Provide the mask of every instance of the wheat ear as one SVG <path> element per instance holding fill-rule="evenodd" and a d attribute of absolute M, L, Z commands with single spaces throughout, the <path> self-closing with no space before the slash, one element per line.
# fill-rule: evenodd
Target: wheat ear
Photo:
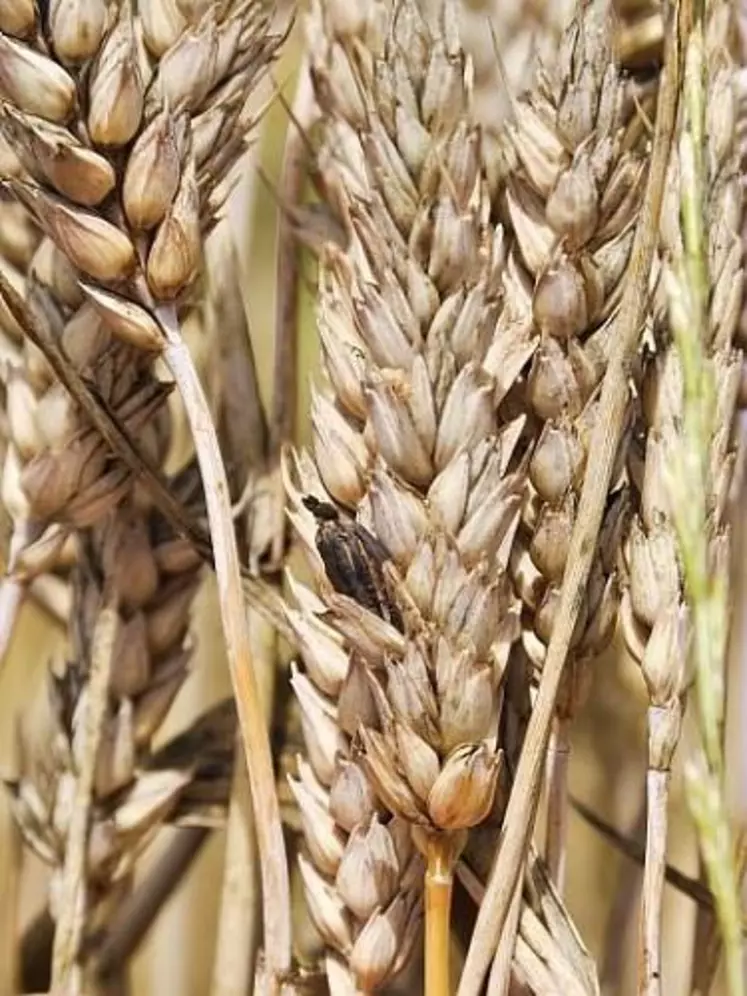
<path fill-rule="evenodd" d="M 700 745 L 695 758 L 686 765 L 686 789 L 725 946 L 727 984 L 731 993 L 744 992 L 738 923 L 740 918 L 735 857 L 725 802 L 722 752 L 725 660 L 727 643 L 730 540 L 726 511 L 735 462 L 732 437 L 742 358 L 733 347 L 742 301 L 741 193 L 736 142 L 736 100 L 734 68 L 727 49 L 731 18 L 727 4 L 711 6 L 705 23 L 696 16 L 687 44 L 679 140 L 673 159 L 671 193 L 662 219 L 666 257 L 663 275 L 669 320 L 643 401 L 649 430 L 641 498 L 641 526 L 631 538 L 631 564 L 637 566 L 638 578 L 631 577 L 631 604 L 636 622 L 652 628 L 641 662 L 651 698 L 649 812 L 653 814 L 644 895 L 644 982 L 647 992 L 661 992 L 659 955 L 662 882 L 666 840 L 666 779 L 680 729 L 680 700 L 685 689 L 688 662 L 694 663 Z"/>
<path fill-rule="evenodd" d="M 502 230 L 487 224 L 487 191 L 480 174 L 479 133 L 469 119 L 470 73 L 455 32 L 455 7 L 446 2 L 430 27 L 413 3 L 360 5 L 357 17 L 345 17 L 336 5 L 314 7 L 309 33 L 312 80 L 327 123 L 319 168 L 325 191 L 347 225 L 350 242 L 346 252 L 327 254 L 320 292 L 320 335 L 333 398 L 317 393 L 312 414 L 315 465 L 306 457 L 297 459 L 292 494 L 294 518 L 321 583 L 322 604 L 299 592 L 307 624 L 339 648 L 340 672 L 333 682 L 304 654 L 311 679 L 339 700 L 336 706 L 313 692 L 306 675 L 295 675 L 313 767 L 321 783 L 331 786 L 331 832 L 342 785 L 367 785 L 387 811 L 386 830 L 411 831 L 426 860 L 426 986 L 435 994 L 448 987 L 448 901 L 454 864 L 467 828 L 490 816 L 500 778 L 500 751 L 496 751 L 501 677 L 518 622 L 505 568 L 519 512 L 524 475 L 514 456 L 523 420 L 498 421 L 495 409 L 533 349 L 524 327 L 502 320 Z M 383 822 L 349 812 L 339 829 L 339 864 L 320 864 L 355 910 L 353 869 L 382 834 Z M 374 940 L 389 926 L 376 915 L 366 924 L 354 922 L 349 963 L 361 989 L 381 983 L 401 960 L 402 945 L 389 949 L 389 959 L 365 976 L 358 952 L 375 952 Z M 387 889 L 388 917 L 399 915 L 403 887 L 418 896 L 422 861 L 416 854 L 369 890 Z M 326 923 L 324 937 L 344 954 L 351 942 Z M 339 751 L 346 760 L 336 772 L 334 758 Z"/>
<path fill-rule="evenodd" d="M 138 17 L 127 0 L 109 7 L 103 2 L 77 4 L 63 17 L 60 4 L 51 4 L 45 20 L 16 30 L 17 36 L 1 35 L 2 128 L 21 152 L 26 175 L 5 182 L 51 243 L 68 282 L 65 289 L 85 302 L 86 318 L 126 345 L 131 369 L 149 369 L 153 354 L 165 353 L 173 362 L 196 428 L 206 413 L 190 359 L 181 347 L 176 314 L 195 301 L 204 237 L 214 224 L 232 185 L 232 170 L 242 152 L 253 115 L 246 94 L 271 59 L 280 39 L 269 32 L 270 10 L 263 4 L 222 3 L 206 11 L 168 17 L 168 4 L 145 4 Z M 249 747 L 248 760 L 260 822 L 259 842 L 264 876 L 265 926 L 270 979 L 276 981 L 290 969 L 290 935 L 287 875 L 269 751 L 252 679 L 235 546 L 223 474 L 214 440 L 197 431 L 194 438 L 201 463 L 214 474 L 206 490 L 239 712 Z M 78 465 L 46 452 L 45 474 L 53 473 L 73 493 L 93 479 L 98 506 L 86 509 L 94 521 L 132 489 L 127 470 L 116 463 L 100 484 L 84 447 L 93 447 L 101 468 L 107 464 L 106 450 L 89 428 L 77 448 Z M 71 496 L 63 494 L 55 508 L 36 509 L 37 520 L 55 521 Z M 43 309 L 46 321 L 54 321 L 59 307 L 50 291 L 52 308 Z M 45 493 L 36 467 L 36 504 Z"/>
<path fill-rule="evenodd" d="M 624 84 L 613 58 L 614 21 L 607 2 L 582 3 L 564 34 L 554 69 L 540 67 L 534 88 L 518 103 L 508 133 L 518 162 L 508 175 L 505 201 L 518 243 L 512 263 L 539 346 L 514 404 L 522 403 L 530 414 L 530 430 L 536 440 L 528 467 L 533 499 L 527 503 L 512 563 L 514 580 L 524 603 L 522 648 L 531 665 L 541 670 L 559 608 L 561 588 L 593 431 L 599 413 L 601 380 L 607 365 L 645 179 L 645 157 L 626 140 Z M 592 660 L 603 650 L 615 629 L 618 595 L 616 560 L 627 501 L 621 465 L 614 471 L 601 536 L 570 645 L 549 746 L 547 858 L 556 883 L 563 888 L 567 810 L 566 789 L 570 725 L 583 700 Z"/>
<path fill-rule="evenodd" d="M 637 346 L 644 309 L 675 115 L 679 82 L 679 55 L 677 31 L 668 34 L 667 58 L 657 112 L 657 123 L 647 188 L 638 222 L 620 310 L 615 325 L 615 340 L 602 387 L 597 421 L 592 432 L 590 454 L 561 588 L 557 616 L 544 661 L 543 670 L 505 818 L 504 832 L 473 933 L 458 996 L 476 995 L 488 968 L 509 909 L 524 859 L 535 814 L 542 765 L 565 662 L 587 586 L 629 403 L 629 368 Z"/>
<path fill-rule="evenodd" d="M 732 343 L 739 316 L 742 273 L 738 228 L 741 208 L 733 134 L 735 117 L 734 73 L 724 42 L 728 20 L 725 6 L 717 5 L 710 16 L 708 75 L 696 61 L 704 40 L 694 35 L 687 63 L 679 143 L 670 166 L 671 180 L 662 215 L 662 238 L 665 263 L 654 327 L 654 353 L 643 385 L 642 412 L 645 453 L 639 460 L 637 511 L 627 545 L 631 578 L 622 613 L 628 646 L 640 663 L 649 694 L 649 755 L 646 854 L 642 916 L 641 990 L 654 995 L 662 991 L 661 924 L 666 852 L 668 788 L 672 761 L 679 739 L 691 655 L 698 656 L 694 633 L 696 600 L 691 584 L 693 546 L 704 543 L 698 555 L 707 559 L 716 575 L 728 572 L 728 531 L 723 518 L 736 458 L 730 448 L 740 364 Z M 699 247 L 691 227 L 680 230 L 680 216 L 691 226 L 692 212 L 706 212 L 709 236 Z M 697 394 L 714 398 L 714 412 L 697 411 Z M 717 690 L 724 657 L 708 678 Z M 692 299 L 683 296 L 685 267 L 693 290 Z M 688 342 L 686 325 L 700 341 Z M 693 151 L 704 140 L 704 153 Z"/>

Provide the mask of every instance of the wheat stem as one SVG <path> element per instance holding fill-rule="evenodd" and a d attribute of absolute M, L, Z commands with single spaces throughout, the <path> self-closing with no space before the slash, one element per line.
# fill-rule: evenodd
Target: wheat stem
<path fill-rule="evenodd" d="M 3 898 L 0 908 L 0 992 L 11 994 L 19 991 L 21 952 L 19 922 L 19 908 L 22 850 L 22 836 L 7 804 L 0 808 L 0 839 L 4 841 L 0 862 L 0 893 Z"/>
<path fill-rule="evenodd" d="M 238 737 L 226 832 L 226 849 L 217 944 L 212 977 L 211 996 L 242 996 L 250 990 L 261 939 L 260 905 L 258 892 L 256 822 L 252 810 L 250 788 L 240 742 Z M 275 679 L 277 671 L 277 638 L 275 630 L 255 611 L 250 609 L 248 614 L 254 659 L 257 663 L 265 727 L 270 728 L 275 697 Z M 242 944 L 237 946 L 236 937 L 242 937 Z"/>
<path fill-rule="evenodd" d="M 661 978 L 661 932 L 663 897 L 666 864 L 667 814 L 669 772 L 649 769 L 647 776 L 647 827 L 645 865 L 642 901 L 642 928 L 641 932 L 643 973 L 638 987 L 641 996 L 660 996 L 662 991 Z"/>
<path fill-rule="evenodd" d="M 251 798 L 241 742 L 237 739 L 226 832 L 226 844 L 216 951 L 213 963 L 211 989 L 212 996 L 239 996 L 249 991 L 258 940 L 256 916 L 256 879 L 254 847 L 254 820 L 251 808 Z M 243 939 L 240 945 L 236 943 L 237 938 Z"/>
<path fill-rule="evenodd" d="M 636 350 L 647 299 L 649 274 L 657 240 L 658 225 L 669 153 L 675 126 L 680 74 L 677 4 L 668 36 L 647 190 L 637 226 L 625 291 L 614 333 L 614 350 L 603 383 L 599 412 L 592 437 L 589 460 L 563 579 L 557 623 L 553 631 L 504 822 L 503 836 L 475 927 L 457 996 L 477 996 L 503 929 L 530 840 L 548 738 L 567 653 L 586 588 L 627 409 L 630 364 Z"/>
<path fill-rule="evenodd" d="M 563 893 L 565 876 L 568 816 L 568 772 L 570 753 L 570 730 L 571 722 L 567 717 L 555 716 L 548 746 L 546 766 L 547 794 L 547 822 L 545 846 L 545 854 L 550 876 L 559 893 Z"/>
<path fill-rule="evenodd" d="M 644 860 L 644 873 L 641 903 L 639 974 L 638 990 L 641 996 L 660 996 L 662 989 L 662 936 L 663 894 L 666 877 L 666 858 L 669 788 L 671 765 L 679 738 L 682 712 L 679 683 L 675 681 L 673 695 L 663 695 L 664 683 L 655 684 L 656 670 L 650 662 L 662 652 L 654 649 L 644 661 L 644 670 L 650 683 L 650 702 L 648 710 L 647 830 Z M 677 667 L 679 661 L 671 660 L 670 667 Z M 676 658 L 677 654 L 673 652 L 669 655 Z"/>
<path fill-rule="evenodd" d="M 85 919 L 86 891 L 86 858 L 89 820 L 97 758 L 107 709 L 110 675 L 115 639 L 119 623 L 116 604 L 116 594 L 110 594 L 98 616 L 93 633 L 87 701 L 84 720 L 85 732 L 83 752 L 79 762 L 74 802 L 69 830 L 67 835 L 65 859 L 61 888 L 61 912 L 54 938 L 52 961 L 52 992 L 61 996 L 72 996 L 80 992 L 81 980 L 76 963 L 82 938 Z"/>
<path fill-rule="evenodd" d="M 487 992 L 487 996 L 507 996 L 512 978 L 512 969 L 523 899 L 523 881 L 520 880 L 517 884 L 508 914 L 505 927 L 502 933 L 490 971 Z"/>
<path fill-rule="evenodd" d="M 264 945 L 268 974 L 276 990 L 291 968 L 290 894 L 285 849 L 275 788 L 272 756 L 252 661 L 250 638 L 242 594 L 241 576 L 227 480 L 209 407 L 188 349 L 182 338 L 174 308 L 162 305 L 156 310 L 167 340 L 163 356 L 176 382 L 185 406 L 203 479 L 229 667 L 246 757 L 254 805 L 263 888 Z"/>
<path fill-rule="evenodd" d="M 696 924 L 696 939 L 702 935 L 705 941 L 697 947 L 697 957 L 693 959 L 691 978 L 691 996 L 708 996 L 714 980 L 722 952 L 722 940 L 713 908 L 712 898 L 709 891 L 708 896 L 711 901 L 708 906 L 701 905 L 698 911 L 700 918 L 707 918 L 706 922 Z M 743 883 L 747 866 L 747 834 L 743 831 L 737 835 L 735 846 L 738 881 Z"/>
<path fill-rule="evenodd" d="M 425 952 L 425 996 L 450 996 L 450 927 L 454 864 L 451 846 L 435 838 L 428 847 L 425 877 L 425 911 L 426 921 Z"/>

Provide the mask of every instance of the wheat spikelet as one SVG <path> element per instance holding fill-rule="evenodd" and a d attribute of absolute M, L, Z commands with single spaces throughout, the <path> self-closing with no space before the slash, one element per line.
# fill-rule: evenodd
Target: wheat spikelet
<path fill-rule="evenodd" d="M 4 19 L 0 29 L 0 130 L 20 161 L 4 160 L 3 194 L 11 193 L 34 223 L 27 242 L 38 243 L 30 260 L 16 253 L 19 281 L 0 294 L 13 322 L 39 331 L 85 379 L 153 466 L 163 465 L 171 433 L 164 403 L 172 387 L 156 378 L 153 362 L 165 343 L 154 309 L 164 301 L 186 318 L 201 301 L 200 275 L 204 239 L 221 216 L 252 121 L 251 93 L 281 40 L 269 31 L 272 10 L 264 3 L 143 4 L 135 15 L 131 4 L 88 0 L 72 4 L 50 3 L 42 21 L 32 7 L 32 21 Z M 101 848 L 87 898 L 85 927 L 92 930 L 105 898 L 164 819 L 194 790 L 194 759 L 148 771 L 151 740 L 186 676 L 189 653 L 186 637 L 199 564 L 188 541 L 172 536 L 129 470 L 113 457 L 88 420 L 53 379 L 44 357 L 26 340 L 8 382 L 9 444 L 5 460 L 4 497 L 17 522 L 27 524 L 24 547 L 13 551 L 15 576 L 27 578 L 56 566 L 73 537 L 77 560 L 73 625 L 74 661 L 58 675 L 57 739 L 53 765 L 22 780 L 17 805 L 22 826 L 56 866 L 64 854 L 71 786 L 76 780 L 90 660 L 90 634 L 104 590 L 115 592 L 119 619 L 111 666 L 110 692 L 93 787 L 94 818 L 89 847 Z"/>
<path fill-rule="evenodd" d="M 15 492 L 5 500 L 20 521 L 30 522 L 33 532 L 24 548 L 18 551 L 11 566 L 17 576 L 29 577 L 53 567 L 65 543 L 74 531 L 86 528 L 102 518 L 133 489 L 129 472 L 109 456 L 106 446 L 83 417 L 35 348 L 27 352 L 25 365 L 10 371 L 8 387 L 8 416 L 11 444 L 7 453 L 4 479 L 7 491 Z M 154 379 L 149 353 L 131 348 L 112 336 L 91 299 L 68 310 L 32 270 L 26 284 L 31 306 L 36 308 L 32 321 L 45 322 L 48 333 L 58 340 L 77 369 L 93 383 L 104 401 L 130 431 L 140 435 L 143 449 L 157 466 L 163 461 L 168 443 L 168 420 L 163 406 L 171 387 Z M 58 254 L 50 242 L 43 242 L 40 248 Z"/>

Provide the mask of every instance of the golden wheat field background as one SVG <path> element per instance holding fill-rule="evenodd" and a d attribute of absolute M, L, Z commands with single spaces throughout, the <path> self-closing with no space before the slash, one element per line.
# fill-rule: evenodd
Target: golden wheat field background
<path fill-rule="evenodd" d="M 643 879 L 642 849 L 645 839 L 647 688 L 620 632 L 591 664 L 587 697 L 572 724 L 568 788 L 570 799 L 565 900 L 571 918 L 596 963 L 600 992 L 625 996 L 639 993 L 639 905 Z M 276 257 L 278 228 L 283 225 L 282 174 L 285 143 L 296 127 L 287 123 L 307 49 L 299 17 L 269 73 L 261 80 L 251 100 L 263 111 L 222 224 L 212 236 L 214 252 L 229 231 L 237 247 L 240 294 L 246 308 L 263 404 L 271 410 L 277 303 L 285 292 L 277 283 Z M 225 863 L 226 827 L 211 829 L 135 953 L 128 972 L 100 992 L 136 996 L 239 996 L 240 988 L 216 988 L 214 972 Z M 540 52 L 552 52 L 559 36 L 547 30 L 547 23 L 564 24 L 574 4 L 537 0 L 464 0 L 463 44 L 474 53 L 475 114 L 492 136 L 514 106 L 504 95 L 507 83 L 517 92 L 530 84 L 535 31 Z M 0 792 L 0 996 L 47 991 L 52 928 L 45 918 L 50 872 L 22 841 L 7 793 Z M 51 718 L 47 681 L 50 665 L 71 652 L 64 625 L 31 595 L 24 600 L 0 674 L 0 777 L 13 782 L 22 763 L 18 743 L 42 743 Z M 191 610 L 189 674 L 153 741 L 154 750 L 231 692 L 216 582 L 206 568 Z M 732 525 L 736 554 L 730 619 L 732 639 L 728 660 L 724 766 L 728 808 L 733 825 L 741 832 L 747 815 L 747 742 L 742 734 L 747 650 L 743 528 L 747 505 L 742 486 Z M 263 695 L 274 699 L 272 741 L 286 839 L 294 849 L 300 846 L 302 826 L 285 778 L 303 744 L 301 721 L 290 692 L 291 662 L 298 659 L 295 647 L 280 639 L 275 672 L 261 676 Z M 320 351 L 315 319 L 317 267 L 312 253 L 304 246 L 299 282 L 294 443 L 311 445 L 312 381 L 320 377 Z M 663 989 L 646 991 L 646 996 L 677 996 L 691 992 L 692 952 L 697 951 L 695 902 L 671 886 L 664 886 L 662 943 Z M 699 745 L 697 722 L 688 711 L 672 770 L 666 860 L 693 880 L 701 877 L 697 838 L 685 796 L 682 767 Z M 625 4 L 621 45 L 638 52 L 644 65 L 661 45 L 661 4 L 646 0 Z M 323 943 L 308 914 L 294 861 L 291 876 L 295 952 L 314 985 Z M 215 375 L 216 327 L 206 332 L 197 321 L 184 332 L 196 367 L 207 385 Z M 168 461 L 179 467 L 193 454 L 189 425 L 176 393 L 170 399 L 172 426 Z M 464 957 L 473 910 L 460 886 L 455 894 L 452 971 L 454 980 Z M 135 866 L 133 885 L 140 883 L 186 830 L 165 826 Z M 261 928 L 257 874 L 237 886 L 255 891 L 249 919 L 253 936 L 232 938 L 233 956 L 242 965 L 245 948 L 256 947 Z M 573 807 L 576 800 L 626 837 L 638 856 L 626 855 Z M 422 957 L 391 983 L 383 991 L 414 993 L 423 991 Z M 257 647 L 268 641 L 265 623 L 249 608 L 250 627 Z M 256 864 L 251 813 L 246 809 L 245 863 Z M 542 806 L 534 838 L 540 844 L 545 832 Z M 711 992 L 731 994 L 720 973 Z M 294 548 L 288 560 L 303 575 L 302 559 Z M 641 103 L 651 116 L 650 91 L 642 87 Z M 320 196 L 306 178 L 303 191 L 307 200 Z M 277 23 L 285 23 L 290 5 L 282 4 Z M 288 595 L 288 581 L 273 573 L 271 583 L 282 582 Z M 523 995 L 534 990 L 516 985 L 510 992 Z M 231 975 L 231 957 L 224 954 L 224 971 Z M 496 44 L 504 55 L 503 65 L 494 57 Z M 6 101 L 0 65 L 0 96 Z M 22 975 L 30 988 L 17 989 Z M 161 0 L 140 0 L 141 7 Z"/>

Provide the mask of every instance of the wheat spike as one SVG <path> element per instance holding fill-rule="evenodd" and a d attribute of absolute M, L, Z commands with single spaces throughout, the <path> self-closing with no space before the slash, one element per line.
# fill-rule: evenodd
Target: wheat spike
<path fill-rule="evenodd" d="M 136 13 L 130 1 L 84 0 L 71 4 L 50 3 L 42 18 L 32 6 L 32 24 L 4 19 L 0 25 L 0 131 L 18 157 L 3 157 L 2 191 L 17 201 L 1 208 L 23 209 L 33 226 L 8 242 L 12 280 L 3 284 L 1 322 L 16 339 L 31 325 L 64 353 L 64 361 L 83 376 L 154 467 L 164 463 L 171 433 L 164 403 L 172 388 L 154 375 L 154 360 L 165 344 L 155 309 L 164 302 L 186 319 L 202 306 L 201 268 L 204 239 L 220 218 L 254 119 L 251 94 L 282 40 L 269 30 L 272 11 L 265 3 L 142 4 Z M 116 592 L 119 620 L 112 662 L 111 685 L 93 791 L 94 819 L 88 845 L 99 849 L 87 896 L 85 934 L 92 930 L 142 846 L 180 805 L 186 818 L 201 819 L 193 758 L 151 770 L 150 742 L 187 674 L 189 614 L 200 571 L 197 556 L 187 541 L 172 535 L 126 467 L 113 458 L 93 427 L 53 377 L 45 357 L 26 338 L 17 352 L 7 390 L 9 437 L 4 470 L 4 500 L 25 533 L 23 547 L 12 551 L 14 576 L 26 579 L 74 560 L 73 662 L 57 674 L 56 750 L 48 771 L 34 761 L 22 780 L 17 802 L 20 824 L 56 867 L 64 854 L 70 792 L 77 775 L 81 716 L 85 716 L 90 633 L 104 589 Z M 215 794 L 219 810 L 224 803 L 227 787 L 222 781 Z M 179 493 L 189 474 L 172 486 Z"/>
<path fill-rule="evenodd" d="M 671 484 L 672 462 L 679 442 L 683 413 L 681 362 L 673 339 L 662 280 L 653 316 L 653 333 L 641 400 L 639 439 L 645 440 L 645 449 L 632 452 L 632 478 L 635 483 L 635 513 L 626 542 L 626 558 L 630 576 L 622 607 L 623 631 L 632 654 L 641 664 L 653 706 L 678 710 L 687 677 L 671 667 L 687 655 L 673 649 L 686 643 L 687 622 L 684 607 L 683 579 L 672 507 Z M 730 433 L 737 400 L 740 365 L 734 342 L 740 313 L 742 268 L 739 228 L 741 200 L 733 125 L 736 113 L 733 71 L 719 28 L 726 15 L 719 5 L 711 26 L 711 54 L 707 87 L 707 143 L 705 148 L 709 316 L 705 348 L 713 369 L 716 404 L 709 470 L 711 476 L 707 530 L 714 564 L 728 563 L 726 512 L 735 460 Z M 679 226 L 680 162 L 675 154 L 670 169 L 669 195 L 662 218 L 662 252 L 675 260 L 683 258 L 683 244 Z M 677 735 L 658 746 L 656 766 L 669 767 Z"/>
<path fill-rule="evenodd" d="M 518 163 L 509 176 L 505 197 L 519 247 L 510 260 L 522 303 L 540 340 L 522 390 L 533 419 L 536 439 L 528 474 L 535 494 L 523 517 L 522 540 L 514 558 L 514 576 L 526 607 L 528 624 L 522 641 L 531 660 L 539 667 L 554 619 L 553 614 L 582 478 L 597 392 L 606 361 L 610 320 L 618 304 L 644 176 L 643 157 L 623 149 L 622 85 L 611 57 L 611 15 L 605 2 L 585 4 L 565 32 L 554 83 L 541 71 L 537 86 L 517 107 L 517 119 L 509 129 Z M 615 543 L 604 543 L 592 579 L 575 644 L 577 658 L 595 654 L 605 645 L 615 619 L 614 565 L 606 555 Z M 622 502 L 614 500 L 608 527 L 613 533 Z"/>
<path fill-rule="evenodd" d="M 232 182 L 231 170 L 243 151 L 251 116 L 248 95 L 272 57 L 280 39 L 268 33 L 270 11 L 261 3 L 195 11 L 163 48 L 163 24 L 154 6 L 142 24 L 142 45 L 129 1 L 111 6 L 98 2 L 73 5 L 64 18 L 53 3 L 44 22 L 36 24 L 36 33 L 14 28 L 19 37 L 1 36 L 7 51 L 0 88 L 0 131 L 21 160 L 5 168 L 5 190 L 13 194 L 25 212 L 35 225 L 22 236 L 28 246 L 44 235 L 27 267 L 24 294 L 36 317 L 95 382 L 97 389 L 136 433 L 153 412 L 163 388 L 146 385 L 153 354 L 161 350 L 162 336 L 149 307 L 167 299 L 188 308 L 200 267 L 203 238 L 215 223 Z M 96 504 L 86 515 L 105 514 L 107 500 L 116 503 L 128 489 L 125 471 L 113 466 L 108 489 L 96 479 L 107 458 L 105 448 L 73 412 L 63 418 L 64 401 L 37 349 L 26 344 L 26 374 L 25 401 L 50 389 L 60 417 L 48 441 L 31 424 L 37 417 L 20 411 L 12 432 L 25 452 L 9 451 L 4 478 L 15 484 L 22 464 L 21 485 L 30 506 L 27 510 L 14 487 L 14 516 L 19 521 L 25 512 L 38 524 L 54 519 L 53 535 L 59 547 L 65 530 L 80 524 L 61 513 L 71 495 L 85 505 L 81 488 L 92 488 Z M 96 354 L 82 359 L 80 353 L 98 354 L 102 337 L 113 336 L 134 349 L 108 349 L 118 358 L 101 362 Z M 37 571 L 53 561 L 51 538 L 45 534 L 44 563 L 35 548 L 27 558 Z M 19 335 L 10 315 L 4 326 L 11 335 Z M 43 82 L 48 77 L 57 81 L 59 93 Z M 146 438 L 146 453 L 159 455 Z M 200 64 L 200 73 L 194 76 L 192 58 Z M 60 95 L 74 94 L 62 107 Z M 122 209 L 113 193 L 120 189 Z"/>
<path fill-rule="evenodd" d="M 227 798 L 233 743 L 233 721 L 222 730 L 215 726 L 212 761 L 177 748 L 154 755 L 151 743 L 188 673 L 190 609 L 201 567 L 188 543 L 174 535 L 160 515 L 141 503 L 127 501 L 79 535 L 79 564 L 73 570 L 74 607 L 71 620 L 72 658 L 56 663 L 48 679 L 52 714 L 48 741 L 35 739 L 25 744 L 23 771 L 13 793 L 15 812 L 26 841 L 53 870 L 50 898 L 53 917 L 61 915 L 59 890 L 77 780 L 85 747 L 84 721 L 87 713 L 92 634 L 106 589 L 120 592 L 109 682 L 108 700 L 95 767 L 86 868 L 83 939 L 89 958 L 96 955 L 88 941 L 104 928 L 123 892 L 136 859 L 165 822 L 175 819 L 212 826 L 221 819 Z M 195 489 L 193 469 L 172 485 L 186 494 Z"/>
<path fill-rule="evenodd" d="M 716 4 L 709 12 L 705 48 L 707 69 L 692 69 L 692 48 L 688 55 L 678 148 L 674 148 L 661 224 L 661 277 L 653 311 L 637 433 L 641 446 L 631 454 L 635 512 L 626 544 L 629 579 L 621 614 L 627 644 L 642 671 L 649 696 L 646 870 L 642 912 L 642 984 L 652 996 L 662 991 L 661 962 L 662 897 L 667 838 L 669 787 L 672 763 L 680 739 L 691 661 L 702 663 L 703 606 L 710 602 L 707 643 L 714 665 L 710 677 L 716 690 L 713 700 L 717 716 L 723 708 L 723 676 L 730 555 L 728 507 L 736 458 L 732 436 L 742 359 L 733 345 L 742 305 L 741 196 L 736 128 L 737 107 L 735 69 L 727 48 L 730 17 L 726 4 Z M 689 207 L 702 218 L 703 249 L 694 251 L 692 232 L 680 227 Z M 709 793 L 719 777 L 705 767 L 697 776 L 705 798 L 719 807 L 719 792 Z M 709 743 L 708 708 L 698 702 L 708 765 L 715 765 Z M 704 122 L 698 122 L 689 95 L 696 87 L 705 105 Z M 688 351 L 683 325 L 701 342 Z M 703 979 L 708 960 L 703 958 L 695 977 Z M 705 824 L 719 823 L 711 808 Z M 706 694 L 698 679 L 698 698 Z"/>
<path fill-rule="evenodd" d="M 645 177 L 645 159 L 634 143 L 624 82 L 613 56 L 614 21 L 609 3 L 599 0 L 581 4 L 564 33 L 553 66 L 540 66 L 532 89 L 517 102 L 506 132 L 514 155 L 495 203 L 499 213 L 507 215 L 516 240 L 508 256 L 509 302 L 537 345 L 525 375 L 506 399 L 506 409 L 526 411 L 531 496 L 524 509 L 510 568 L 524 606 L 520 658 L 540 670 L 554 623 L 601 384 L 610 348 L 609 334 L 619 304 Z M 549 758 L 550 804 L 547 856 L 556 881 L 563 882 L 566 772 L 568 728 L 588 685 L 588 662 L 606 646 L 614 630 L 618 600 L 616 558 L 627 507 L 622 464 L 610 496 L 603 533 L 573 641 L 573 654 L 567 666 Z"/>
<path fill-rule="evenodd" d="M 529 329 L 506 313 L 502 280 L 505 255 L 503 230 L 489 222 L 489 198 L 481 167 L 480 133 L 472 118 L 472 72 L 458 39 L 455 4 L 444 3 L 430 26 L 413 2 L 397 4 L 313 4 L 308 25 L 311 73 L 325 125 L 318 165 L 322 186 L 346 227 L 349 244 L 343 253 L 332 247 L 324 254 L 319 296 L 319 333 L 329 385 L 312 400 L 313 457 L 302 453 L 288 467 L 292 516 L 319 582 L 321 599 L 296 585 L 298 608 L 292 612 L 307 673 L 295 673 L 310 761 L 302 776 L 319 817 L 305 821 L 310 860 L 302 860 L 310 908 L 326 942 L 345 958 L 358 988 L 381 986 L 400 966 L 406 945 L 373 945 L 381 917 L 374 904 L 399 915 L 404 896 L 420 894 L 421 857 L 396 860 L 402 828 L 425 854 L 441 847 L 453 862 L 468 828 L 486 819 L 499 804 L 502 756 L 497 740 L 504 667 L 519 626 L 517 608 L 506 570 L 527 476 L 515 453 L 524 419 L 499 418 L 496 410 L 535 347 Z M 367 881 L 375 847 L 394 834 L 388 877 Z M 371 897 L 371 906 L 357 907 L 353 883 Z"/>

